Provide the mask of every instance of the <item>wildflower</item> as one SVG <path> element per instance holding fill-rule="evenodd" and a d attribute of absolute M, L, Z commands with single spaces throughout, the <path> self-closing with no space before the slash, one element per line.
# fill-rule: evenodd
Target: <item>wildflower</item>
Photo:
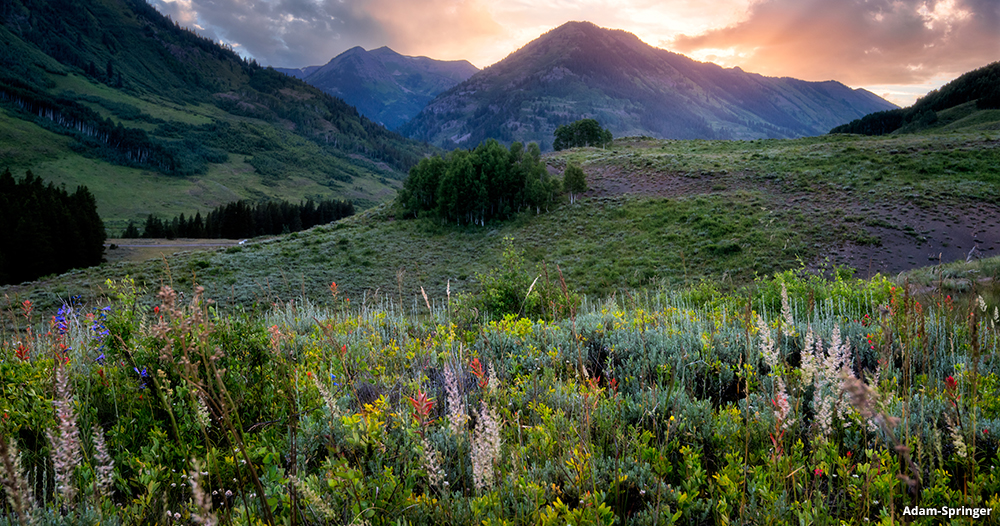
<path fill-rule="evenodd" d="M 28 483 L 21 475 L 20 470 L 15 466 L 19 456 L 15 441 L 11 438 L 9 442 L 3 437 L 0 441 L 0 476 L 4 476 L 3 486 L 14 511 L 21 516 L 21 524 L 34 524 L 31 514 L 35 509 L 35 504 L 33 494 L 29 487 Z M 8 414 L 4 413 L 5 419 Z"/>
<path fill-rule="evenodd" d="M 818 467 L 814 469 L 814 475 L 817 476 L 822 476 L 824 472 L 823 471 L 821 468 Z"/>
<path fill-rule="evenodd" d="M 960 394 L 957 393 L 958 384 L 956 380 L 952 376 L 948 376 L 945 380 L 946 391 L 946 395 L 953 406 L 957 406 L 957 402 L 960 398 Z"/>
<path fill-rule="evenodd" d="M 102 428 L 95 424 L 92 429 L 92 439 L 95 451 L 94 458 L 97 464 L 95 468 L 98 484 L 102 496 L 110 499 L 113 495 L 114 488 L 113 484 L 114 461 L 109 454 L 106 445 L 104 434 Z"/>
<path fill-rule="evenodd" d="M 17 347 L 15 351 L 15 356 L 19 359 L 23 361 L 28 361 L 30 357 L 30 352 L 28 348 L 24 344 L 19 342 Z"/>
<path fill-rule="evenodd" d="M 192 460 L 194 475 L 190 478 L 190 482 L 192 489 L 192 494 L 195 505 L 198 511 L 192 517 L 195 522 L 201 524 L 208 526 L 214 526 L 218 520 L 212 512 L 212 499 L 201 490 L 199 471 L 200 467 L 198 463 Z"/>
<path fill-rule="evenodd" d="M 433 407 L 433 399 L 429 399 L 426 393 L 418 389 L 417 398 L 409 397 L 406 398 L 413 407 L 413 416 L 420 428 L 420 433 L 423 437 L 424 430 L 429 423 L 428 417 Z"/>
<path fill-rule="evenodd" d="M 445 366 L 444 380 L 447 397 L 448 415 L 450 427 L 452 433 L 458 433 L 465 425 L 469 417 L 466 412 L 460 393 L 458 380 L 453 368 Z"/>
<path fill-rule="evenodd" d="M 424 439 L 422 439 L 422 444 L 424 452 L 423 459 L 423 466 L 432 485 L 439 488 L 446 487 L 448 483 L 445 479 L 445 472 L 440 466 L 440 453 L 434 449 L 432 445 Z"/>
<path fill-rule="evenodd" d="M 196 399 L 195 416 L 197 423 L 204 428 L 209 428 L 211 425 L 211 421 L 210 414 L 203 396 L 199 394 Z"/>
<path fill-rule="evenodd" d="M 485 373 L 481 364 L 478 358 L 474 358 L 471 362 L 470 365 L 473 374 L 476 375 L 479 380 L 478 384 L 481 389 L 487 386 L 488 381 L 485 377 Z"/>
<path fill-rule="evenodd" d="M 472 459 L 474 483 L 477 489 L 482 490 L 493 483 L 494 475 L 494 464 L 498 462 L 500 455 L 501 441 L 498 418 L 496 414 L 482 401 L 477 427 L 472 446 Z"/>
<path fill-rule="evenodd" d="M 141 372 L 135 367 L 133 369 L 135 373 L 139 376 L 139 381 L 141 382 L 139 388 L 144 390 L 147 386 L 147 384 L 150 380 L 146 367 L 143 368 Z"/>
<path fill-rule="evenodd" d="M 57 426 L 54 432 L 50 429 L 47 433 L 52 450 L 52 458 L 57 488 L 61 494 L 64 505 L 71 506 L 76 494 L 76 489 L 73 483 L 73 474 L 75 467 L 81 463 L 81 453 L 79 435 L 71 392 L 67 373 L 64 367 L 57 367 L 55 374 L 55 401 Z"/>

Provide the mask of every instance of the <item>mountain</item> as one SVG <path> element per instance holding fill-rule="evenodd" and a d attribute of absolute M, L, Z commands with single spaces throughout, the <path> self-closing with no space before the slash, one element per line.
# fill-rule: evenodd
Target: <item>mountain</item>
<path fill-rule="evenodd" d="M 398 130 L 405 135 L 446 148 L 474 146 L 489 136 L 504 141 L 536 141 L 546 149 L 551 146 L 553 130 L 559 125 L 587 117 L 595 118 L 616 136 L 643 135 L 675 139 L 726 139 L 789 138 L 822 134 L 837 125 L 874 111 L 888 110 L 896 106 L 867 91 L 851 89 L 836 81 L 808 82 L 790 78 L 772 78 L 707 63 L 701 63 L 675 53 L 651 47 L 625 31 L 604 29 L 588 22 L 569 22 L 547 33 L 435 98 L 422 112 Z"/>
<path fill-rule="evenodd" d="M 300 79 L 304 79 L 323 66 L 309 66 L 302 68 L 286 68 L 274 67 L 275 70 L 281 73 Z"/>
<path fill-rule="evenodd" d="M 302 79 L 325 92 L 342 99 L 356 107 L 361 114 L 393 130 L 417 115 L 436 95 L 471 77 L 478 69 L 467 61 L 441 61 L 423 57 L 412 57 L 399 54 L 387 47 L 367 51 L 360 47 L 355 47 L 339 55 L 323 66 L 314 66 L 298 69 L 276 69 L 282 72 Z"/>
<path fill-rule="evenodd" d="M 364 208 L 393 194 L 410 167 L 430 150 L 429 146 L 406 139 L 365 118 L 347 103 L 301 81 L 243 59 L 231 50 L 178 26 L 143 0 L 6 0 L 0 4 L 0 165 L 19 175 L 28 169 L 40 177 L 71 188 L 84 183 L 96 197 L 101 217 L 113 221 L 110 232 L 130 219 L 141 219 L 152 213 L 167 217 L 207 210 L 237 199 L 283 198 L 288 200 L 345 198 Z"/>
<path fill-rule="evenodd" d="M 911 133 L 937 129 L 949 131 L 960 129 L 996 129 L 1000 119 L 1000 62 L 996 62 L 969 72 L 920 98 L 910 107 L 873 113 L 832 129 L 829 133 L 851 133 L 869 135 L 881 135 L 891 133 Z"/>

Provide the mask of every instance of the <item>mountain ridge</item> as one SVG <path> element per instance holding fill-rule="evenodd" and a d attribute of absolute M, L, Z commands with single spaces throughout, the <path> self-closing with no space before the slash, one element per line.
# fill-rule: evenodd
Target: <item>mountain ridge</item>
<path fill-rule="evenodd" d="M 344 101 L 237 55 L 233 50 L 180 27 L 143 0 L 11 0 L 0 4 L 0 166 L 19 172 L 29 168 L 44 179 L 69 186 L 87 185 L 98 199 L 100 215 L 115 228 L 154 212 L 168 215 L 189 214 L 241 199 L 277 198 L 294 201 L 334 197 L 351 200 L 360 207 L 371 206 L 393 193 L 409 167 L 432 149 L 400 136 L 365 118 Z M 134 195 L 122 195 L 127 185 Z"/>
<path fill-rule="evenodd" d="M 789 78 L 773 78 L 696 61 L 679 54 L 649 46 L 627 31 L 601 28 L 589 22 L 569 22 L 550 31 L 435 98 L 420 114 L 399 129 L 404 135 L 445 148 L 472 146 L 490 137 L 504 141 L 538 141 L 546 149 L 555 126 L 586 117 L 595 118 L 616 135 L 645 135 L 675 139 L 730 139 L 785 138 L 823 134 L 833 125 L 895 106 L 866 91 L 856 91 L 836 81 L 810 82 Z"/>
<path fill-rule="evenodd" d="M 331 95 L 341 98 L 356 108 L 363 115 L 391 129 L 395 129 L 412 118 L 437 95 L 474 74 L 478 69 L 466 60 L 444 61 L 421 56 L 409 56 L 398 53 L 386 46 L 367 51 L 358 45 L 338 55 L 322 66 L 310 66 L 298 69 L 280 68 L 275 70 L 297 77 Z"/>

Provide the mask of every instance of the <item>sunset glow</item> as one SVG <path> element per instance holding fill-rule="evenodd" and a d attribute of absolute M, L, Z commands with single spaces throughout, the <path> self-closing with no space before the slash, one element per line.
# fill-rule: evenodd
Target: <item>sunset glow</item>
<path fill-rule="evenodd" d="M 497 3 L 478 0 L 205 0 L 154 0 L 154 5 L 174 19 L 208 37 L 229 44 L 243 54 L 269 66 L 294 67 L 323 64 L 354 45 L 370 49 L 386 45 L 406 55 L 421 55 L 444 60 L 466 59 L 481 68 L 494 63 L 549 30 L 571 20 L 588 20 L 600 26 L 630 31 L 646 43 L 692 57 L 769 76 L 788 76 L 810 81 L 837 80 L 853 87 L 865 88 L 900 105 L 909 105 L 919 96 L 967 71 L 1000 60 L 1000 7 L 992 0 L 725 0 L 707 5 L 699 0 L 601 0 L 534 2 L 515 0 Z"/>

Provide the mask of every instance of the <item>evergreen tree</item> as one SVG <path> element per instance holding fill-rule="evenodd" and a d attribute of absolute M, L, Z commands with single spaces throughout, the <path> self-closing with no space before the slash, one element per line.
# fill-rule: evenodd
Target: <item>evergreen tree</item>
<path fill-rule="evenodd" d="M 130 220 L 126 228 L 121 235 L 122 238 L 133 239 L 141 237 L 141 234 L 135 224 L 134 221 Z"/>
<path fill-rule="evenodd" d="M 29 170 L 23 180 L 17 181 L 7 169 L 0 177 L 0 246 L 11 248 L 0 251 L 0 284 L 15 283 L 54 273 L 61 273 L 73 268 L 98 264 L 102 261 L 106 232 L 96 210 L 96 200 L 86 187 L 78 187 L 72 195 L 62 187 L 44 183 Z"/>

